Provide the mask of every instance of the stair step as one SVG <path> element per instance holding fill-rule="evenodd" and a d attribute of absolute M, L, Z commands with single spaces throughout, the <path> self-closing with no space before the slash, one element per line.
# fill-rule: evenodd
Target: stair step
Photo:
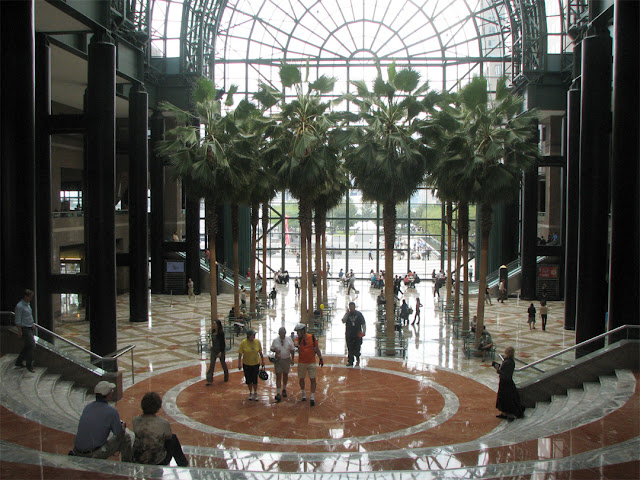
<path fill-rule="evenodd" d="M 66 415 L 61 415 L 57 409 L 51 408 L 52 404 L 47 405 L 44 410 L 41 406 L 42 402 L 35 393 L 35 386 L 32 392 L 25 395 L 25 391 L 31 392 L 27 386 L 32 385 L 34 377 L 43 375 L 36 366 L 36 374 L 32 374 L 25 369 L 18 369 L 13 366 L 17 355 L 7 356 L 7 360 L 3 358 L 0 368 L 2 379 L 0 386 L 0 403 L 15 414 L 41 424 L 48 427 L 67 432 L 75 432 L 77 428 L 77 420 L 74 424 Z"/>
<path fill-rule="evenodd" d="M 87 397 L 87 388 L 77 387 L 73 386 L 70 392 L 69 398 L 69 402 L 74 411 L 74 419 L 78 421 L 85 407 L 89 402 L 86 397 Z"/>
<path fill-rule="evenodd" d="M 75 410 L 71 404 L 69 398 L 72 387 L 74 382 L 65 380 L 59 379 L 54 388 L 54 399 L 60 410 L 65 413 L 68 417 L 73 418 L 77 418 L 76 415 Z"/>

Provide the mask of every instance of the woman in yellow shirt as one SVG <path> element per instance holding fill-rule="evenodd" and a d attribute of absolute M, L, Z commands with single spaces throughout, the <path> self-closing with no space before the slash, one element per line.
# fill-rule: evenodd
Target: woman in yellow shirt
<path fill-rule="evenodd" d="M 250 328 L 246 333 L 248 337 L 242 341 L 238 350 L 239 355 L 238 360 L 238 369 L 244 369 L 245 380 L 249 390 L 249 400 L 258 401 L 257 392 L 257 385 L 258 375 L 260 367 L 265 365 L 262 349 L 260 341 L 255 338 L 256 332 Z"/>

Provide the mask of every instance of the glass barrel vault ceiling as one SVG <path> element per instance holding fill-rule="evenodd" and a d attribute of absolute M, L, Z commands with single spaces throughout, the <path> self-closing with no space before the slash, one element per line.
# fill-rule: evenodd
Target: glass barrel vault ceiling
<path fill-rule="evenodd" d="M 519 73 L 521 61 L 517 57 L 529 48 L 537 55 L 541 44 L 533 45 L 531 32 L 550 38 L 548 48 L 560 51 L 561 45 L 563 0 L 406 0 L 149 0 L 148 9 L 152 56 L 181 57 L 184 71 L 200 72 L 212 77 L 220 87 L 238 83 L 242 92 L 253 93 L 259 81 L 277 81 L 278 65 L 284 60 L 297 63 L 308 62 L 322 74 L 338 77 L 335 93 L 346 92 L 348 81 L 372 77 L 374 61 L 378 60 L 383 66 L 395 60 L 398 65 L 410 65 L 417 69 L 435 90 L 454 90 L 474 75 L 483 75 L 489 78 Z"/>

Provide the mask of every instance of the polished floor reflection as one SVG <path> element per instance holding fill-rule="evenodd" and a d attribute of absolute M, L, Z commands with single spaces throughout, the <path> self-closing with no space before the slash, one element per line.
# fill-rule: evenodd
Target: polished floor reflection
<path fill-rule="evenodd" d="M 1 399 L 0 478 L 257 478 L 497 478 L 638 478 L 640 474 L 640 402 L 638 372 L 623 371 L 526 411 L 526 418 L 509 423 L 496 418 L 495 393 L 498 378 L 489 361 L 463 355 L 463 341 L 455 338 L 432 294 L 430 281 L 404 293 L 413 307 L 418 296 L 423 304 L 421 323 L 404 329 L 404 337 L 409 339 L 406 358 L 381 358 L 376 356 L 375 297 L 378 293 L 359 281 L 359 294 L 348 298 L 335 281 L 329 291 L 337 306 L 324 333 L 319 338 L 326 364 L 319 368 L 315 407 L 302 400 L 295 366 L 291 371 L 287 398 L 276 404 L 274 377 L 259 382 L 259 402 L 249 402 L 241 371 L 236 370 L 238 337 L 227 354 L 231 375 L 225 383 L 218 367 L 212 386 L 205 386 L 206 357 L 197 352 L 197 338 L 208 326 L 209 297 L 152 296 L 150 322 L 136 325 L 128 322 L 128 297 L 118 298 L 119 346 L 135 343 L 135 385 L 131 381 L 131 363 L 122 360 L 126 391 L 116 406 L 127 423 L 140 412 L 139 401 L 146 391 L 160 392 L 165 400 L 161 414 L 170 420 L 189 457 L 191 468 L 147 467 L 112 460 L 100 461 L 65 456 L 73 441 L 73 423 L 43 419 L 36 406 L 26 407 L 10 395 L 9 388 L 19 389 L 25 378 L 10 380 L 10 358 L 1 359 L 0 371 L 5 379 Z M 547 330 L 529 330 L 526 320 L 528 304 L 515 298 L 486 307 L 487 325 L 500 352 L 511 344 L 522 361 L 533 361 L 574 343 L 574 332 L 563 330 L 563 302 L 551 302 Z M 292 286 L 279 286 L 274 308 L 267 309 L 264 319 L 253 323 L 266 350 L 282 325 L 291 332 L 299 317 L 299 305 Z M 349 300 L 354 300 L 369 324 L 360 368 L 346 367 L 344 327 L 340 320 Z M 88 344 L 88 325 L 70 317 L 61 319 L 58 331 L 81 344 Z M 220 295 L 220 312 L 229 311 L 232 295 Z M 43 380 L 33 383 L 39 397 Z"/>

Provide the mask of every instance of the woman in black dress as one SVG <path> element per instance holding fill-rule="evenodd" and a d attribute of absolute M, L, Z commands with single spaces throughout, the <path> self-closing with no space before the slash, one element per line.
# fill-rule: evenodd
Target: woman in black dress
<path fill-rule="evenodd" d="M 512 379 L 515 367 L 514 355 L 515 351 L 513 347 L 507 347 L 505 351 L 505 357 L 503 363 L 500 365 L 494 362 L 493 365 L 496 369 L 500 377 L 499 387 L 497 396 L 496 407 L 501 413 L 497 418 L 513 420 L 515 418 L 522 418 L 524 410 L 521 405 L 517 389 Z"/>

